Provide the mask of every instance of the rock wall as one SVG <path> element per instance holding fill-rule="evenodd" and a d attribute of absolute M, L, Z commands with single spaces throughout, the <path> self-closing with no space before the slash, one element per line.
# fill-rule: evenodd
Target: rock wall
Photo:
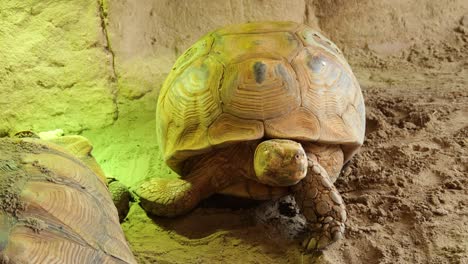
<path fill-rule="evenodd" d="M 412 1 L 400 0 L 387 1 L 377 0 L 316 0 L 314 4 L 320 27 L 338 44 L 345 49 L 369 49 L 381 56 L 397 55 L 414 45 L 446 43 L 452 41 L 463 17 L 468 15 L 468 1 L 458 0 L 442 0 L 438 1 L 426 0 L 416 0 Z"/>
<path fill-rule="evenodd" d="M 174 1 L 170 0 L 141 0 L 137 1 L 115 0 L 51 1 L 30 0 L 26 1 L 4 1 L 0 8 L 0 136 L 23 129 L 46 130 L 61 128 L 70 134 L 111 125 L 119 114 L 119 105 L 142 98 L 154 102 L 159 88 L 176 58 L 197 39 L 207 32 L 227 24 L 266 20 L 291 20 L 319 27 L 344 50 L 352 65 L 365 65 L 369 57 L 354 54 L 364 52 L 381 57 L 393 56 L 410 60 L 415 46 L 426 47 L 431 56 L 445 49 L 458 49 L 461 57 L 465 51 L 459 47 L 445 44 L 459 42 L 466 46 L 468 18 L 468 0 L 418 0 L 414 1 L 348 0 L 231 0 L 227 1 L 193 0 Z M 440 48 L 431 49 L 434 44 Z M 146 110 L 153 111 L 154 107 Z"/>
<path fill-rule="evenodd" d="M 3 1 L 0 5 L 0 136 L 20 130 L 31 129 L 38 131 L 62 128 L 67 132 L 75 132 L 110 125 L 117 116 L 117 107 L 115 102 L 116 90 L 111 55 L 106 49 L 107 43 L 102 27 L 100 4 L 94 0 L 70 1 L 57 1 L 30 0 L 26 1 Z"/>

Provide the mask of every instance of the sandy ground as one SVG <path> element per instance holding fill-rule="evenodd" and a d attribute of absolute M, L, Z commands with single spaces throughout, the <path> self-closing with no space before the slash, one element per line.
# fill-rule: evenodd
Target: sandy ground
<path fill-rule="evenodd" d="M 307 253 L 302 250 L 300 237 L 290 238 L 296 227 L 287 222 L 289 210 L 277 210 L 277 218 L 271 217 L 265 221 L 265 210 L 274 210 L 280 203 L 255 203 L 217 196 L 207 201 L 188 215 L 172 219 L 148 216 L 137 203 L 133 203 L 129 213 L 122 226 L 133 251 L 140 263 L 441 263 L 468 263 L 468 73 L 468 31 L 462 30 L 457 41 L 433 46 L 414 46 L 408 52 L 397 57 L 376 57 L 365 51 L 348 54 L 363 91 L 367 109 L 367 131 L 364 146 L 343 171 L 336 184 L 346 203 L 349 216 L 345 238 L 323 252 Z M 95 154 L 105 171 L 130 186 L 147 177 L 175 177 L 161 164 L 154 138 L 154 101 L 157 94 L 151 93 L 134 102 L 120 101 L 120 118 L 113 126 L 83 133 L 95 143 Z"/>

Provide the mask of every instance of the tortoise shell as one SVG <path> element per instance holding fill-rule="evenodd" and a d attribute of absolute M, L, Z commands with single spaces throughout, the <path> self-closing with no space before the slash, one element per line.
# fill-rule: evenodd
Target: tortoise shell
<path fill-rule="evenodd" d="M 118 215 L 107 188 L 101 170 L 90 153 L 92 146 L 86 147 L 88 140 L 78 135 L 56 140 L 58 144 L 34 138 L 0 138 L 0 263 L 136 263 L 119 223 Z"/>
<path fill-rule="evenodd" d="M 362 94 L 358 83 L 342 53 L 333 43 L 311 27 L 291 22 L 262 22 L 230 26 L 210 33 L 204 36 L 179 57 L 167 78 L 160 92 L 157 108 L 157 130 L 159 143 L 166 163 L 175 171 L 180 173 L 184 161 L 193 156 L 209 152 L 214 148 L 222 147 L 239 142 L 256 140 L 264 138 L 279 138 L 341 145 L 345 155 L 345 161 L 349 160 L 363 143 L 365 126 L 365 112 Z"/>

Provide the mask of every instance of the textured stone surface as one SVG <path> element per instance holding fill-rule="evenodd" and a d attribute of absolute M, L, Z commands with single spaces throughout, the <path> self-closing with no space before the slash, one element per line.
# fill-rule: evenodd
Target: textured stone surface
<path fill-rule="evenodd" d="M 75 132 L 111 124 L 116 116 L 116 106 L 114 102 L 115 85 L 112 80 L 113 76 L 111 57 L 105 48 L 106 42 L 102 29 L 98 2 L 93 0 L 81 1 L 48 1 L 31 0 L 27 1 L 2 1 L 0 11 L 0 134 L 12 133 L 17 130 L 32 129 L 38 131 L 60 128 L 67 132 Z"/>
<path fill-rule="evenodd" d="M 213 1 L 207 0 L 183 1 L 157 0 L 126 1 L 122 0 L 50 1 L 29 0 L 25 1 L 5 1 L 0 8 L 0 98 L 0 136 L 22 129 L 47 130 L 62 128 L 67 133 L 108 126 L 117 116 L 117 95 L 125 99 L 139 99 L 153 90 L 157 92 L 177 56 L 205 33 L 227 24 L 267 20 L 288 20 L 320 26 L 324 33 L 343 48 L 351 64 L 360 64 L 358 56 L 350 56 L 355 52 L 366 51 L 379 56 L 398 55 L 412 59 L 414 46 L 443 45 L 448 40 L 453 41 L 460 37 L 460 32 L 464 32 L 463 17 L 467 17 L 468 2 L 462 0 L 448 1 L 437 1 L 421 0 L 410 2 L 400 0 L 394 1 L 295 0 L 291 1 L 274 0 L 270 1 L 248 0 Z M 446 56 L 437 54 L 442 48 L 424 50 L 430 56 Z M 368 61 L 373 61 L 372 57 L 360 56 Z M 109 40 L 111 53 L 106 49 Z M 459 49 L 451 46 L 444 49 Z M 452 56 L 446 60 L 458 59 Z"/>
<path fill-rule="evenodd" d="M 392 1 L 370 0 L 364 1 L 332 0 L 317 0 L 313 2 L 316 7 L 316 13 L 321 29 L 339 45 L 349 48 L 369 49 L 381 55 L 394 55 L 406 50 L 412 45 L 425 41 L 442 42 L 453 36 L 454 30 L 458 25 L 459 21 L 468 11 L 468 2 L 461 0 L 444 0 L 440 1 L 420 0 L 411 1 L 401 0 Z"/>
<path fill-rule="evenodd" d="M 443 43 L 449 38 L 456 39 L 455 30 L 468 9 L 468 2 L 461 0 L 447 0 L 434 2 L 429 0 L 405 1 L 389 1 L 369 0 L 364 2 L 341 0 L 301 0 L 285 1 L 277 0 L 269 1 L 247 0 L 214 1 L 206 0 L 185 1 L 153 0 L 131 1 L 117 0 L 109 2 L 109 35 L 115 55 L 116 69 L 119 76 L 119 88 L 122 95 L 130 99 L 138 98 L 152 90 L 159 88 L 176 58 L 180 54 L 204 34 L 225 25 L 253 21 L 278 20 L 287 20 L 304 23 L 314 26 L 320 26 L 321 30 L 343 49 L 352 64 L 360 63 L 354 53 L 365 51 L 378 56 L 408 56 L 413 46 Z"/>

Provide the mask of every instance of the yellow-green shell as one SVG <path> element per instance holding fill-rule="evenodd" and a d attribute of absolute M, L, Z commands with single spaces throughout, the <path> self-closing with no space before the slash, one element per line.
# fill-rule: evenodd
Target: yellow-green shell
<path fill-rule="evenodd" d="M 363 142 L 365 126 L 365 109 L 360 87 L 356 79 L 341 52 L 332 42 L 310 27 L 290 22 L 264 22 L 235 25 L 217 30 L 204 36 L 184 53 L 177 61 L 161 89 L 157 107 L 157 131 L 159 143 L 165 160 L 172 169 L 179 173 L 183 161 L 192 156 L 208 152 L 213 149 L 238 142 L 267 138 L 281 138 L 341 145 L 345 153 L 345 160 L 349 159 Z"/>

